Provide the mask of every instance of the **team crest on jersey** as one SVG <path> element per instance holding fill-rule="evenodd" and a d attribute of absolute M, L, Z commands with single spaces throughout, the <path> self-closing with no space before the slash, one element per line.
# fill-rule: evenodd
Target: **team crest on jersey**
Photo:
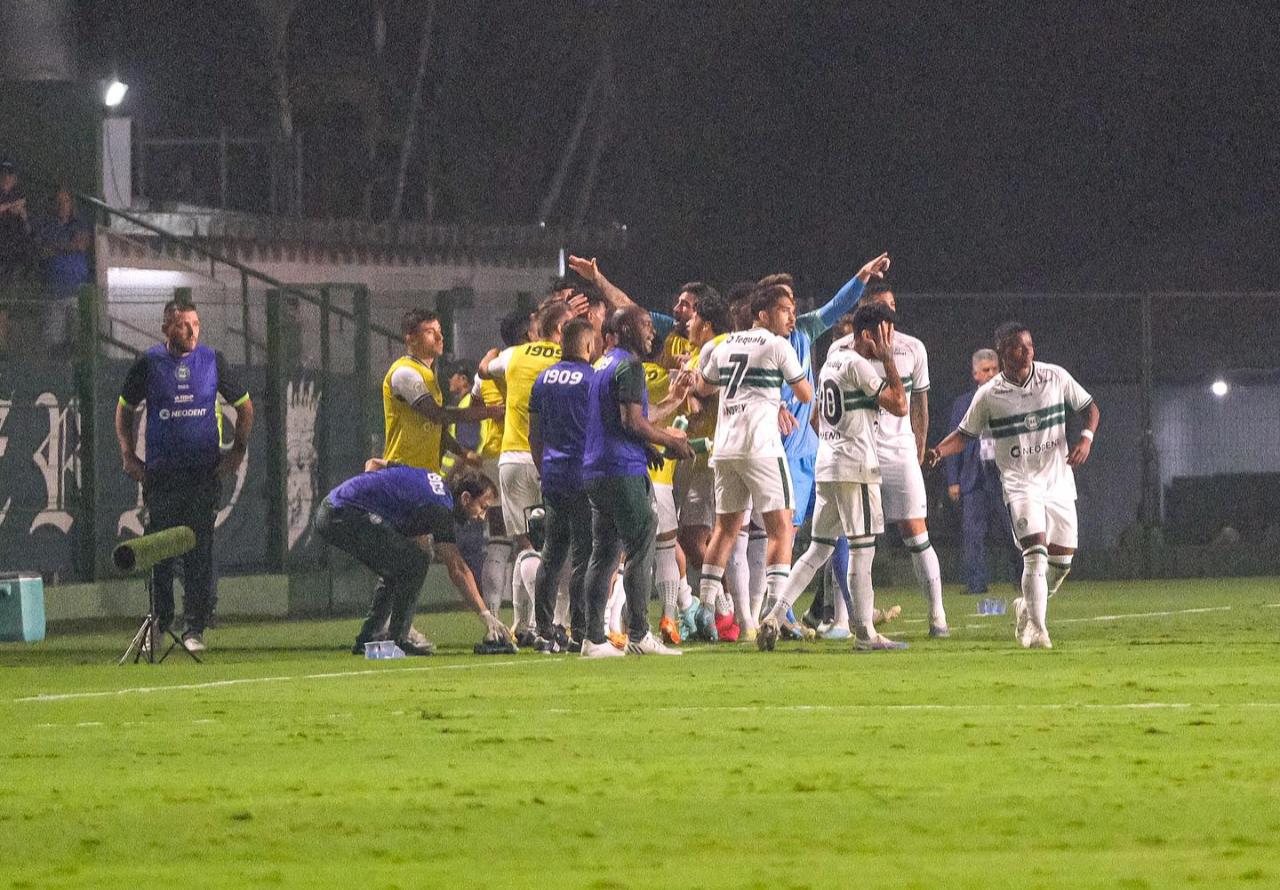
<path fill-rule="evenodd" d="M 185 382 L 189 380 L 191 375 L 190 367 L 182 364 L 179 364 L 176 369 L 175 375 L 177 380 Z"/>
<path fill-rule="evenodd" d="M 1028 431 L 1033 432 L 1037 430 L 1040 422 L 1039 417 L 1034 413 L 1028 413 L 1024 421 Z"/>

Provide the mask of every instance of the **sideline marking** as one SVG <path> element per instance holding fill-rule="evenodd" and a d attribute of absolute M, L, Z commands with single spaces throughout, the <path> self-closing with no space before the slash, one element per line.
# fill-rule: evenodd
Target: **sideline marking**
<path fill-rule="evenodd" d="M 982 703 L 964 704 L 942 703 L 812 705 L 677 706 L 651 708 L 650 712 L 684 713 L 725 712 L 757 713 L 764 712 L 824 712 L 870 710 L 881 711 L 1036 710 L 1163 710 L 1249 708 L 1280 709 L 1280 702 L 1203 703 L 1179 702 L 1080 703 L 1016 703 L 1000 704 Z M 588 712 L 576 709 L 550 708 L 546 713 L 558 715 L 574 715 Z"/>
<path fill-rule="evenodd" d="M 1213 612 L 1231 611 L 1234 607 L 1229 605 L 1217 607 L 1201 607 L 1178 610 L 1157 611 L 1141 613 L 1131 613 L 1085 617 L 1053 619 L 1053 624 L 1078 623 L 1106 621 L 1115 621 L 1136 618 L 1165 617 L 1190 614 L 1199 614 Z M 966 624 L 965 629 L 979 629 L 992 627 L 993 622 L 978 624 Z M 1009 615 L 993 615 L 982 617 L 1001 618 L 1007 618 Z M 1279 603 L 1266 607 L 1280 607 Z M 975 615 L 969 615 L 965 617 L 979 617 Z"/>
<path fill-rule="evenodd" d="M 415 667 L 374 669 L 319 673 L 305 675 L 231 679 L 199 683 L 127 688 L 115 690 L 53 694 L 44 694 L 15 698 L 12 702 L 48 702 L 172 691 L 216 688 L 241 685 L 329 679 L 414 672 L 426 672 L 452 670 L 466 670 L 524 665 L 558 663 L 558 659 L 533 659 L 525 661 L 507 661 L 472 664 L 439 665 Z"/>

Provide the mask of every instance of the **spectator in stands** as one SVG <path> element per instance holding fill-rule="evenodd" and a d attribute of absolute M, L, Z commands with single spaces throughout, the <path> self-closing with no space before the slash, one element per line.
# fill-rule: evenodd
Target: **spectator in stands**
<path fill-rule="evenodd" d="M 69 190 L 63 186 L 56 194 L 55 216 L 39 227 L 37 241 L 45 266 L 45 277 L 48 301 L 45 307 L 44 346 L 62 347 L 70 342 L 72 327 L 70 322 L 79 288 L 90 281 L 88 252 L 91 240 L 91 228 L 75 216 L 74 198 Z"/>
<path fill-rule="evenodd" d="M 988 589 L 986 543 L 990 531 L 995 528 L 1002 542 L 1000 551 L 1007 556 L 1011 580 L 1017 585 L 1020 576 L 1018 552 L 1014 546 L 1009 515 L 1005 508 L 999 472 L 996 466 L 993 440 L 986 434 L 968 442 L 961 453 L 944 460 L 949 499 L 962 507 L 963 573 L 968 594 L 984 594 Z M 950 428 L 955 429 L 964 417 L 978 388 L 993 378 L 999 371 L 998 357 L 995 350 L 984 348 L 974 352 L 971 362 L 971 372 L 976 388 L 956 398 L 952 406 Z"/>
<path fill-rule="evenodd" d="M 0 286 L 28 273 L 30 258 L 30 227 L 25 194 L 19 184 L 16 166 L 11 161 L 0 162 Z"/>

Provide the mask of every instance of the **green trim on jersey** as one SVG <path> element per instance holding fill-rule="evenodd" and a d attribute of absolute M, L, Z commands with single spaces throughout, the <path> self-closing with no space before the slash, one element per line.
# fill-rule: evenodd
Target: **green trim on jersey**
<path fill-rule="evenodd" d="M 989 419 L 988 424 L 993 440 L 1049 429 L 1061 425 L 1065 425 L 1067 406 L 1064 401 L 1047 407 L 1017 415 Z M 1035 419 L 1034 425 L 1028 423 L 1029 417 Z"/>

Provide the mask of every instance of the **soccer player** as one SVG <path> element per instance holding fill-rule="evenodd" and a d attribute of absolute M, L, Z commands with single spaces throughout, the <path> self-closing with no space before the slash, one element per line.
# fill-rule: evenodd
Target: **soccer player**
<path fill-rule="evenodd" d="M 797 562 L 781 596 L 772 602 L 759 630 L 757 645 L 762 651 L 774 649 L 784 617 L 815 574 L 831 558 L 838 535 L 848 536 L 851 552 L 848 583 L 853 590 L 855 648 L 866 650 L 906 648 L 875 632 L 871 572 L 876 536 L 884 531 L 880 500 L 879 467 L 873 435 L 880 411 L 899 417 L 908 414 L 908 398 L 893 359 L 894 314 L 882 303 L 861 306 L 854 318 L 854 335 L 834 342 L 819 378 L 819 446 L 815 464 L 816 486 L 811 545 Z M 875 357 L 886 371 L 883 379 L 869 362 Z"/>
<path fill-rule="evenodd" d="M 678 655 L 679 650 L 666 647 L 649 632 L 647 609 L 653 578 L 656 520 L 647 468 L 662 459 L 655 446 L 665 448 L 674 458 L 692 457 L 685 433 L 677 429 L 662 429 L 647 419 L 648 396 L 640 357 L 651 350 L 655 332 L 647 311 L 635 307 L 614 312 L 605 328 L 608 349 L 596 365 L 589 392 L 589 407 L 583 473 L 591 506 L 593 539 L 586 583 L 588 637 L 582 648 L 583 657 L 607 657 L 626 654 Z M 623 577 L 627 601 L 629 641 L 625 651 L 614 646 L 607 638 L 604 617 L 611 577 L 624 550 L 627 562 Z"/>
<path fill-rule="evenodd" d="M 926 455 L 926 464 L 932 468 L 942 459 L 958 453 L 988 428 L 995 445 L 995 457 L 1016 538 L 1023 551 L 1022 596 L 1014 601 L 1017 639 L 1026 648 L 1052 648 L 1047 626 L 1047 597 L 1058 589 L 1069 572 L 1077 541 L 1076 490 L 1072 468 L 1087 462 L 1101 413 L 1089 393 L 1062 367 L 1037 361 L 1030 329 L 1020 322 L 1007 322 L 995 331 L 995 346 L 1001 362 L 1001 373 L 978 389 L 961 424 Z M 1067 446 L 1066 419 L 1068 411 L 1082 415 L 1084 427 L 1076 444 Z"/>
<path fill-rule="evenodd" d="M 538 312 L 535 321 L 539 339 L 495 353 L 491 351 L 480 362 L 478 373 L 482 379 L 503 379 L 506 386 L 505 416 L 499 468 L 499 483 L 503 516 L 507 533 L 512 538 L 516 552 L 513 583 L 514 633 L 519 645 L 532 647 L 535 637 L 532 588 L 521 580 L 521 564 L 523 560 L 539 557 L 528 536 L 528 511 L 541 502 L 541 490 L 529 443 L 529 399 L 538 374 L 561 359 L 561 329 L 572 312 L 563 300 L 548 304 Z"/>
<path fill-rule="evenodd" d="M 488 537 L 481 577 L 481 588 L 487 605 L 494 614 L 499 614 L 503 599 L 513 594 L 513 564 L 512 541 L 508 536 L 500 507 L 495 507 L 487 514 Z M 499 477 L 498 466 L 504 429 L 505 405 L 505 382 L 492 379 L 482 379 L 477 373 L 472 390 L 472 403 L 479 399 L 486 405 L 503 408 L 503 416 L 482 421 L 480 425 L 480 441 L 476 450 L 481 460 L 480 471 L 493 480 Z M 505 315 L 500 324 L 500 331 L 505 349 L 528 342 L 528 314 L 518 310 Z"/>
<path fill-rule="evenodd" d="M 939 561 L 929 539 L 927 524 L 927 498 L 922 472 L 928 426 L 928 392 L 930 388 L 927 351 L 920 340 L 895 329 L 894 342 L 894 360 L 910 399 L 909 417 L 897 417 L 882 410 L 878 424 L 877 449 L 881 471 L 881 485 L 885 521 L 896 522 L 904 544 L 911 554 L 914 571 L 928 607 L 930 637 L 947 638 L 949 633 L 942 597 L 942 585 Z M 879 283 L 868 288 L 861 298 L 863 303 L 882 303 L 896 314 L 896 299 L 888 284 Z M 879 363 L 872 361 L 878 373 L 885 373 Z"/>
<path fill-rule="evenodd" d="M 500 410 L 477 403 L 464 408 L 446 407 L 434 366 L 444 349 L 443 333 L 437 315 L 429 310 L 413 309 L 404 313 L 401 326 L 407 353 L 392 363 L 383 381 L 383 398 L 385 439 L 383 459 L 440 473 L 441 468 L 442 444 L 453 453 L 474 464 L 479 462 L 478 456 L 445 433 L 445 427 L 459 421 L 478 421 L 498 416 Z"/>
<path fill-rule="evenodd" d="M 411 640 L 408 634 L 432 550 L 444 564 L 456 589 L 484 622 L 488 642 L 510 644 L 509 633 L 501 621 L 486 608 L 471 573 L 456 544 L 458 526 L 483 517 L 497 495 L 493 481 L 469 470 L 456 474 L 448 484 L 435 472 L 373 459 L 366 464 L 366 472 L 337 486 L 325 497 L 317 511 L 315 527 L 320 538 L 351 555 L 380 577 L 370 608 L 351 652 L 363 655 L 365 642 L 386 638 L 394 641 L 408 655 L 431 656 L 435 648 L 427 639 Z"/>
<path fill-rule="evenodd" d="M 750 304 L 755 323 L 751 329 L 730 334 L 701 360 L 699 373 L 692 375 L 696 394 L 707 395 L 718 390 L 719 405 L 712 463 L 715 475 L 716 524 L 707 548 L 700 581 L 700 632 L 713 641 L 735 621 L 732 612 L 721 607 L 725 568 L 749 507 L 760 511 L 768 539 L 766 582 L 770 596 L 778 597 L 791 569 L 793 491 L 779 429 L 782 385 L 789 384 L 800 403 L 812 400 L 813 390 L 792 345 L 786 339 L 795 327 L 795 308 L 790 289 L 779 284 L 757 289 Z"/>
<path fill-rule="evenodd" d="M 666 457 L 658 466 L 651 466 L 649 471 L 658 523 L 657 529 L 655 583 L 663 611 L 660 623 L 660 635 L 665 643 L 679 645 L 682 640 L 677 619 L 677 607 L 682 595 L 688 606 L 692 601 L 685 579 L 685 565 L 677 540 L 679 524 L 675 492 L 675 476 L 679 462 Z M 672 387 L 673 377 L 660 362 L 665 356 L 655 349 L 654 360 L 643 362 L 649 401 L 649 419 L 655 425 L 667 427 L 686 401 L 687 388 Z M 721 298 L 709 287 L 697 304 L 701 309 L 714 304 Z M 699 316 L 694 309 L 690 321 L 691 326 Z"/>
<path fill-rule="evenodd" d="M 532 646 L 539 652 L 579 651 L 587 628 L 584 589 L 586 572 L 591 552 L 591 516 L 582 477 L 582 466 L 585 443 L 594 330 L 589 318 L 573 318 L 563 327 L 562 360 L 541 372 L 534 383 L 529 403 L 531 453 L 539 472 L 545 515 L 545 535 L 534 590 L 534 607 L 537 636 Z M 570 561 L 569 622 L 573 640 L 554 624 L 556 590 L 567 557 Z"/>

